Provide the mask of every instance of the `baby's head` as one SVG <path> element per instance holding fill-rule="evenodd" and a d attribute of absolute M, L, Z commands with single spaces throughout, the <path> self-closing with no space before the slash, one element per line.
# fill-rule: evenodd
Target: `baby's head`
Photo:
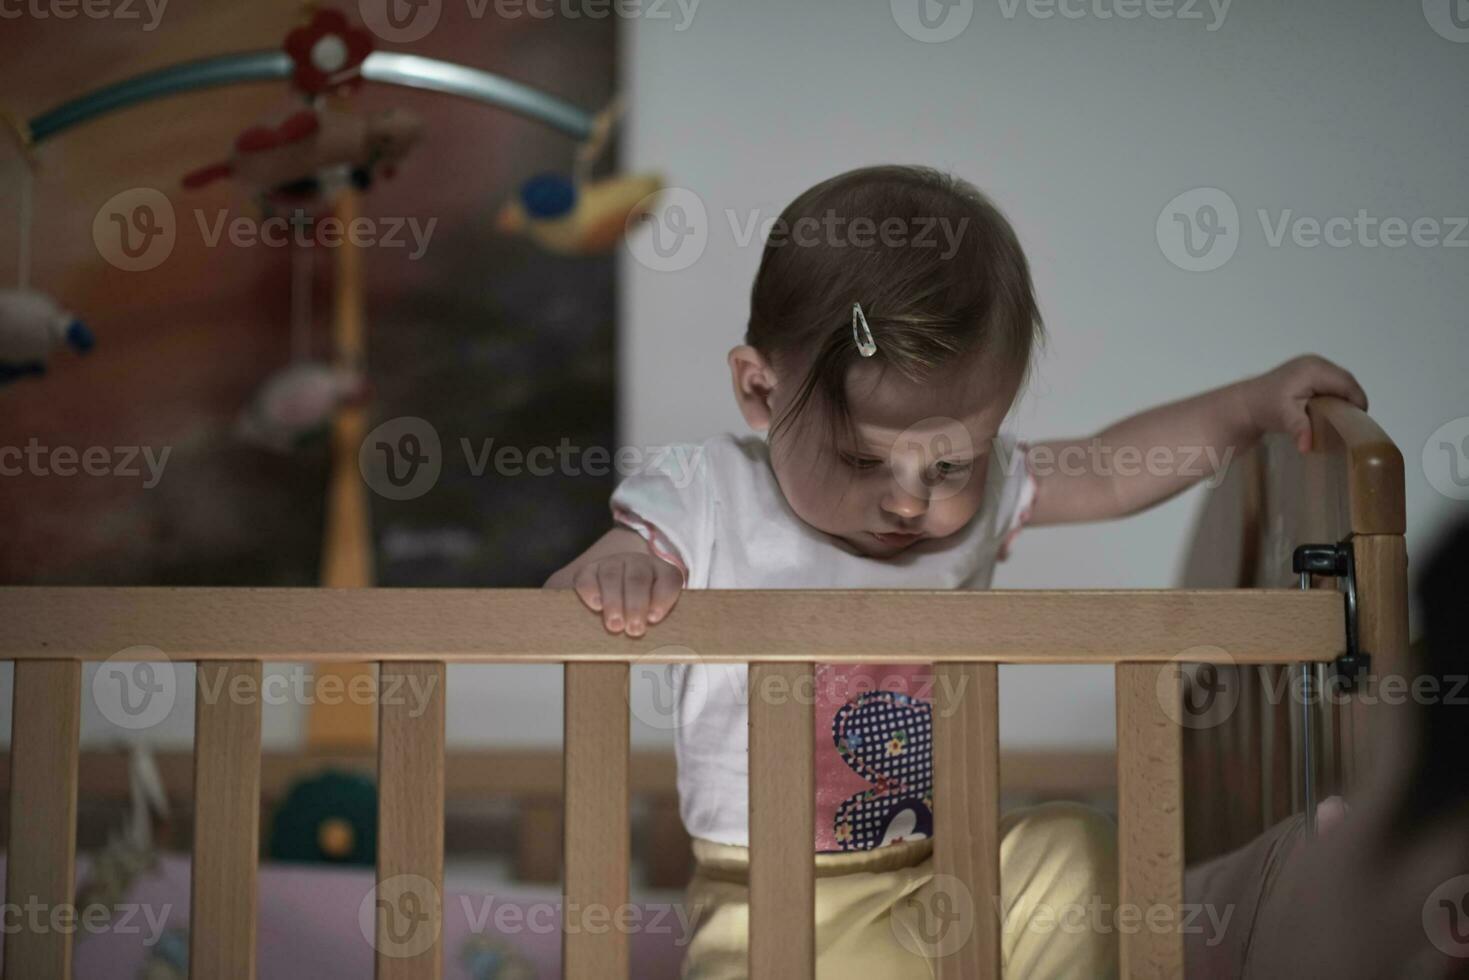
<path fill-rule="evenodd" d="M 754 284 L 746 342 L 728 354 L 737 400 L 749 425 L 769 434 L 772 467 L 787 502 L 802 520 L 875 558 L 891 557 L 922 538 L 943 538 L 965 527 L 980 508 L 994 438 L 1029 375 L 1033 350 L 1044 337 L 1026 259 L 1011 226 L 988 199 L 967 182 L 924 167 L 880 166 L 848 171 L 808 189 L 786 208 L 767 241 Z M 854 338 L 853 303 L 860 304 L 877 353 L 863 357 Z M 917 534 L 909 539 L 877 537 L 892 532 Z"/>

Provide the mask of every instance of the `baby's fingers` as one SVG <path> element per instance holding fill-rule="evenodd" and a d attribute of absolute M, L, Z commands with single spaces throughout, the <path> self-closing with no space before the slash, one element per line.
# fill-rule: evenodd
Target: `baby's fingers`
<path fill-rule="evenodd" d="M 649 606 L 648 619 L 649 623 L 657 623 L 665 617 L 675 604 L 682 590 L 683 583 L 682 574 L 676 567 L 666 562 L 659 562 L 657 566 L 651 601 Z"/>
<path fill-rule="evenodd" d="M 595 612 L 601 611 L 603 606 L 602 594 L 596 573 L 597 565 L 593 563 L 581 567 L 577 572 L 573 582 L 573 587 L 583 603 L 591 610 Z"/>
<path fill-rule="evenodd" d="M 628 636 L 641 636 L 646 628 L 648 607 L 654 579 L 654 574 L 650 562 L 646 560 L 636 560 L 627 562 L 624 568 L 623 589 L 625 613 L 627 625 L 626 631 Z"/>
<path fill-rule="evenodd" d="M 624 599 L 623 566 L 620 561 L 603 561 L 598 563 L 596 575 L 602 598 L 602 608 L 604 627 L 613 632 L 620 632 L 623 625 L 623 609 Z"/>

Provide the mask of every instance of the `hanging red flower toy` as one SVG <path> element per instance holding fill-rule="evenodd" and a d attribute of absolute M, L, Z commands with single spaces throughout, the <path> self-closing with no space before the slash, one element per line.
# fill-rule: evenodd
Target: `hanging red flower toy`
<path fill-rule="evenodd" d="M 344 14 L 334 9 L 317 10 L 308 24 L 291 31 L 282 47 L 296 65 L 292 80 L 295 87 L 307 95 L 313 96 L 344 87 L 357 89 L 361 84 L 360 66 L 374 47 L 368 30 L 351 25 Z"/>

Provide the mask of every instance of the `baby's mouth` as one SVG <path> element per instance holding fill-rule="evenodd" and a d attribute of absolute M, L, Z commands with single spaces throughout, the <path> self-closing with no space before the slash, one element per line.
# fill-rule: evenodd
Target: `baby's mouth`
<path fill-rule="evenodd" d="M 923 537 L 922 533 L 887 533 L 869 532 L 873 538 L 885 545 L 907 546 Z"/>

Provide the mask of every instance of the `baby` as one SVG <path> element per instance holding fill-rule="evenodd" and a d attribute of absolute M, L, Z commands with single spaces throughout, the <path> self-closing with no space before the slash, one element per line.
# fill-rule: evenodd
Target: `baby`
<path fill-rule="evenodd" d="M 1043 332 L 1027 261 L 1013 229 L 988 198 L 964 181 L 924 167 L 891 165 L 852 170 L 813 186 L 785 208 L 778 226 L 793 233 L 768 238 L 754 283 L 745 342 L 727 355 L 736 403 L 755 436 L 720 435 L 664 456 L 664 463 L 624 479 L 610 499 L 614 528 L 544 584 L 574 590 L 610 631 L 638 637 L 669 615 L 683 589 L 841 588 L 984 589 L 1021 527 L 1123 517 L 1164 501 L 1210 473 L 1195 460 L 1227 460 L 1270 431 L 1290 431 L 1304 452 L 1311 442 L 1306 400 L 1327 393 L 1367 408 L 1366 394 L 1350 374 L 1320 357 L 1304 356 L 1263 374 L 1127 418 L 1088 438 L 1022 443 L 1000 429 L 1025 384 Z M 932 875 L 932 713 L 943 708 L 929 667 L 819 664 L 815 672 L 817 923 L 818 974 L 929 978 L 933 965 L 893 911 Z M 684 964 L 686 978 L 745 976 L 748 880 L 746 667 L 683 663 L 672 668 L 680 808 L 697 860 L 688 900 L 704 908 Z M 1001 827 L 1001 897 L 1006 913 L 1116 899 L 1115 829 L 1104 814 L 1075 804 L 1053 803 L 1005 814 Z M 1001 936 L 1007 976 L 1100 977 L 1116 975 L 1115 930 L 1038 931 L 1006 927 Z M 819 228 L 847 230 L 842 241 L 812 233 Z"/>

